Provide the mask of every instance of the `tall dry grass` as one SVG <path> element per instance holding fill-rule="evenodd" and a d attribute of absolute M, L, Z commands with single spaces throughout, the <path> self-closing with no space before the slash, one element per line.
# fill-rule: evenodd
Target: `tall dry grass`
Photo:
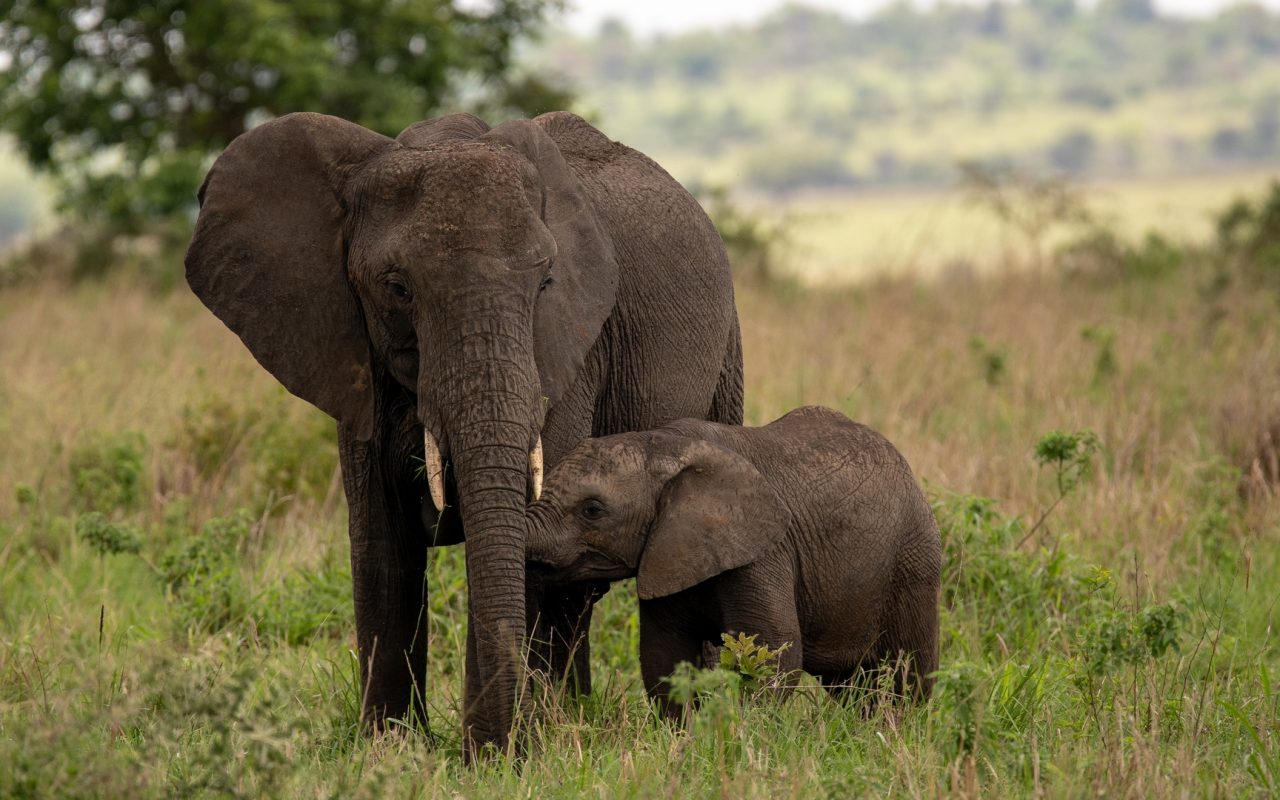
<path fill-rule="evenodd" d="M 10 792 L 29 776 L 35 794 L 456 795 L 637 796 L 683 794 L 755 797 L 892 793 L 906 796 L 1101 793 L 1128 797 L 1265 790 L 1280 693 L 1266 687 L 1277 666 L 1267 634 L 1276 611 L 1266 587 L 1278 553 L 1276 505 L 1266 493 L 1236 498 L 1233 472 L 1272 422 L 1280 392 L 1280 338 L 1275 299 L 1238 281 L 1221 288 L 1205 268 L 1147 281 L 1022 276 L 818 289 L 742 285 L 737 293 L 747 359 L 747 423 L 760 425 L 803 403 L 828 404 L 886 433 L 937 496 L 987 495 L 1022 527 L 986 516 L 946 518 L 949 542 L 967 541 L 949 578 L 972 586 L 946 612 L 940 696 L 926 709 L 849 712 L 803 692 L 784 708 L 711 705 L 688 732 L 655 724 L 637 684 L 634 594 L 617 588 L 597 613 L 594 656 L 600 689 L 590 701 L 544 700 L 538 749 L 529 761 L 463 771 L 455 756 L 466 587 L 458 549 L 436 551 L 431 564 L 431 739 L 399 734 L 372 741 L 358 736 L 349 608 L 323 605 L 344 589 L 345 519 L 329 421 L 283 391 L 226 330 L 186 292 L 158 295 L 123 280 L 95 286 L 28 285 L 0 295 L 0 693 L 0 751 L 12 766 Z M 78 451 L 126 430 L 143 434 L 142 495 L 137 508 L 108 510 L 113 519 L 139 527 L 144 558 L 98 556 L 74 530 L 86 510 L 72 480 Z M 233 552 L 245 618 L 210 627 L 185 611 L 194 601 L 165 580 L 166 557 L 200 540 L 203 523 L 241 508 L 254 520 Z M 1097 627 L 1143 617 L 1175 590 L 1191 602 L 1179 652 L 1096 669 L 1101 690 L 1083 686 Z M 1029 537 L 1030 523 L 1058 500 L 1052 477 L 1032 456 L 1045 432 L 1088 429 L 1102 442 L 1093 471 Z M 276 606 L 308 602 L 322 618 L 294 645 L 269 632 Z M 990 635 L 989 616 L 1018 603 L 1023 638 Z M 1000 579 L 1075 599 L 1005 597 Z M 1116 576 L 1095 586 L 1077 560 L 1093 561 Z M 321 587 L 288 582 L 325 574 Z M 984 538 L 1008 523 L 1009 541 Z M 971 507 L 943 500 L 943 514 Z"/>

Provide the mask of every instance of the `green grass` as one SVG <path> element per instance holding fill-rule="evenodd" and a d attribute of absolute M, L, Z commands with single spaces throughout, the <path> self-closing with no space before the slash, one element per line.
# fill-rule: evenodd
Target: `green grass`
<path fill-rule="evenodd" d="M 697 796 L 1270 796 L 1280 791 L 1280 658 L 1274 645 L 1280 508 L 1265 486 L 1241 493 L 1241 477 L 1280 397 L 1280 330 L 1275 297 L 1234 274 L 1224 285 L 1213 254 L 1193 252 L 1179 269 L 1159 277 L 952 274 L 929 284 L 883 279 L 841 289 L 740 286 L 750 424 L 762 423 L 801 403 L 826 403 L 880 429 L 901 447 L 933 497 L 945 539 L 941 666 L 935 698 L 924 706 L 835 704 L 804 679 L 788 703 L 740 702 L 725 672 L 692 677 L 706 699 L 686 729 L 657 721 L 639 686 L 634 588 L 620 584 L 601 602 L 593 634 L 597 694 L 587 699 L 544 697 L 536 703 L 534 747 L 528 759 L 464 768 L 459 761 L 459 705 L 466 598 L 460 548 L 435 550 L 430 563 L 430 733 L 402 729 L 374 740 L 360 733 L 345 518 L 331 426 L 322 414 L 287 395 L 189 294 L 158 294 L 122 280 L 96 285 L 27 284 L 0 295 L 0 749 L 0 797 Z M 1097 452 L 1085 452 L 1074 431 L 1096 432 Z"/>

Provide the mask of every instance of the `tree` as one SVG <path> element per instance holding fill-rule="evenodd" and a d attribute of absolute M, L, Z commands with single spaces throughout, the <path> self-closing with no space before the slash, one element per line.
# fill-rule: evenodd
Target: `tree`
<path fill-rule="evenodd" d="M 1157 19 L 1158 15 L 1152 0 L 1101 0 L 1098 5 L 1097 12 L 1098 16 L 1104 19 L 1113 19 L 1127 23 L 1140 24 L 1151 22 Z"/>
<path fill-rule="evenodd" d="M 256 123 L 291 111 L 308 110 L 334 114 L 389 134 L 449 104 L 491 111 L 511 109 L 531 113 L 567 102 L 566 94 L 512 68 L 513 45 L 559 5 L 558 0 L 493 0 L 484 12 L 451 0 L 16 0 L 0 28 L 0 128 L 13 133 L 30 164 L 61 179 L 67 203 L 87 215 L 128 223 L 173 214 L 188 207 L 207 159 Z"/>

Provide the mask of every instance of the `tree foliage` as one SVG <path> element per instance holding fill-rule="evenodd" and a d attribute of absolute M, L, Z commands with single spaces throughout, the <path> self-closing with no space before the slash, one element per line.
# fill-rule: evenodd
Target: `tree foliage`
<path fill-rule="evenodd" d="M 988 0 L 924 3 L 896 0 L 863 17 L 801 3 L 789 3 L 755 23 L 645 40 L 614 19 L 593 36 L 566 36 L 541 52 L 544 62 L 573 78 L 584 96 L 633 145 L 677 167 L 680 179 L 708 184 L 739 183 L 769 193 L 851 186 L 952 184 L 960 160 L 1089 178 L 1190 173 L 1276 163 L 1280 153 L 1280 12 L 1246 1 L 1200 17 L 1164 13 L 1154 0 Z"/>
<path fill-rule="evenodd" d="M 567 102 L 566 94 L 513 67 L 513 46 L 558 6 L 557 0 L 495 0 L 483 9 L 446 0 L 15 0 L 0 28 L 0 127 L 14 134 L 30 163 L 59 177 L 76 206 L 124 220 L 173 213 L 190 203 L 198 176 L 208 158 L 254 124 L 288 112 L 306 110 L 334 114 L 389 134 L 448 105 L 483 111 L 537 112 Z"/>

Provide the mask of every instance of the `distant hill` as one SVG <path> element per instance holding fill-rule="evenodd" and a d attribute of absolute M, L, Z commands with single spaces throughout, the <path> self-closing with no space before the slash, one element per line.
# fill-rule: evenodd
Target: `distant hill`
<path fill-rule="evenodd" d="M 938 185 L 954 182 L 956 162 L 970 159 L 1080 177 L 1165 176 L 1280 164 L 1280 17 L 1255 4 L 1238 5 L 1207 19 L 1163 18 L 1148 0 L 1103 0 L 1090 9 L 1068 0 L 1032 0 L 1020 4 L 948 5 L 922 11 L 900 2 L 861 22 L 801 5 L 791 5 L 752 26 L 640 42 L 618 22 L 607 22 L 594 37 L 554 36 L 534 55 L 534 67 L 559 73 L 577 88 L 583 105 L 612 135 L 651 153 L 685 182 L 727 184 L 774 193 L 867 186 Z"/>

